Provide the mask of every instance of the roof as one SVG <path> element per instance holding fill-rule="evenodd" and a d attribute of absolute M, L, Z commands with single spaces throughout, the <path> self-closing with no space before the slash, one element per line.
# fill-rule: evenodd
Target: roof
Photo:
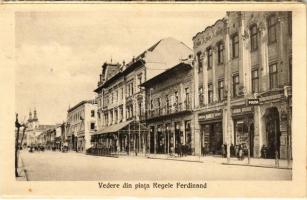
<path fill-rule="evenodd" d="M 146 69 L 148 73 L 146 71 L 146 76 L 148 79 L 159 74 L 164 71 L 168 69 L 169 67 L 179 63 L 183 59 L 185 59 L 190 56 L 193 52 L 190 47 L 178 40 L 171 37 L 167 37 L 160 40 L 144 51 L 136 57 L 131 60 L 128 64 L 126 64 L 124 69 L 116 74 L 108 80 L 106 80 L 104 84 L 99 86 L 98 88 L 93 91 L 98 92 L 104 87 L 105 87 L 113 81 L 121 76 L 129 73 L 136 68 L 145 64 L 146 62 Z"/>
<path fill-rule="evenodd" d="M 156 83 L 164 79 L 165 81 L 171 73 L 172 75 L 174 71 L 185 70 L 192 69 L 192 66 L 190 64 L 181 62 L 182 63 L 180 63 L 173 67 L 168 69 L 160 74 L 142 83 L 141 86 L 142 86 L 146 87 Z"/>
<path fill-rule="evenodd" d="M 71 108 L 69 108 L 67 112 L 70 112 L 84 104 L 88 103 L 92 104 L 96 104 L 95 100 L 84 100 L 80 102 Z"/>
<path fill-rule="evenodd" d="M 97 134 L 113 133 L 116 132 L 125 127 L 131 122 L 134 120 L 131 120 L 117 124 L 107 127 L 106 128 L 102 130 L 97 132 Z"/>
<path fill-rule="evenodd" d="M 221 22 L 225 23 L 226 19 L 225 17 L 221 19 L 219 19 L 212 25 L 206 27 L 203 31 L 199 32 L 194 36 L 192 37 L 192 41 L 193 40 L 199 35 L 206 32 L 207 30 L 212 28 L 216 26 L 219 22 Z"/>

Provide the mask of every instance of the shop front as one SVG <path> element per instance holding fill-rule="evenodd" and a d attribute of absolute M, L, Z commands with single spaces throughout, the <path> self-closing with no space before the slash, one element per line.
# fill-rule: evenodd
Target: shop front
<path fill-rule="evenodd" d="M 223 139 L 222 118 L 222 110 L 217 110 L 215 111 L 199 113 L 198 116 L 200 126 L 201 138 L 201 151 L 202 155 L 221 155 L 223 150 L 222 151 L 223 145 Z"/>
<path fill-rule="evenodd" d="M 91 137 L 92 149 L 88 152 L 91 154 L 105 155 L 120 154 L 128 154 L 128 155 L 132 154 L 138 155 L 139 153 L 144 154 L 148 148 L 147 137 L 149 132 L 147 128 L 142 124 L 138 122 L 134 121 L 128 121 L 117 124 L 107 127 L 93 135 Z"/>
<path fill-rule="evenodd" d="M 234 150 L 238 150 L 236 152 L 237 155 L 239 148 L 243 148 L 246 155 L 248 154 L 248 148 L 250 151 L 250 156 L 253 157 L 254 155 L 254 140 L 255 136 L 254 129 L 254 110 L 252 106 L 240 106 L 242 107 L 236 106 L 238 107 L 232 107 L 232 117 L 234 124 L 234 145 Z"/>

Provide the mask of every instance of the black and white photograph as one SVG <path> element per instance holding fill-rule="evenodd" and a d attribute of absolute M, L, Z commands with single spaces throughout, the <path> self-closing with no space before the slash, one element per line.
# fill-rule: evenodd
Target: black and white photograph
<path fill-rule="evenodd" d="M 115 4 L 98 10 L 25 9 L 14 12 L 15 91 L 14 120 L 14 133 L 11 159 L 14 160 L 14 178 L 17 183 L 38 182 L 42 183 L 49 182 L 101 181 L 99 187 L 112 187 L 112 182 L 125 181 L 129 189 L 129 181 L 140 181 L 137 187 L 146 189 L 146 184 L 142 185 L 142 181 L 156 182 L 148 188 L 206 188 L 214 181 L 231 181 L 262 182 L 293 181 L 296 162 L 295 141 L 305 134 L 293 130 L 294 112 L 300 112 L 300 107 L 293 108 L 294 102 L 301 95 L 291 92 L 297 83 L 292 72 L 305 66 L 291 66 L 294 58 L 293 28 L 295 12 L 291 9 L 270 9 L 248 10 L 237 7 L 230 9 L 226 7 L 204 11 L 196 5 L 185 9 L 183 5 L 172 6 L 142 5 L 141 9 L 133 4 L 120 6 Z M 172 186 L 158 182 L 176 181 Z"/>

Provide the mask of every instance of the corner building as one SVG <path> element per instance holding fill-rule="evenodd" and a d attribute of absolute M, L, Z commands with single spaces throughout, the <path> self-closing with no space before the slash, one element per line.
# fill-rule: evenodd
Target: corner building
<path fill-rule="evenodd" d="M 245 145 L 250 149 L 251 157 L 259 157 L 264 156 L 262 152 L 266 149 L 266 158 L 291 158 L 291 151 L 292 147 L 291 136 L 292 100 L 292 19 L 291 12 L 228 12 L 225 18 L 217 20 L 215 24 L 196 34 L 193 38 L 194 61 L 195 121 L 195 136 L 199 135 L 200 141 L 199 146 L 195 150 L 196 154 L 222 154 L 222 145 L 229 143 L 233 145 Z M 256 100 L 257 104 L 247 104 L 248 100 Z"/>

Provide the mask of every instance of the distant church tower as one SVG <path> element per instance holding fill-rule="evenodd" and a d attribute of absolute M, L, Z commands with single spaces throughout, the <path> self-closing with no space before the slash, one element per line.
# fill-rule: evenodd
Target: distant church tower
<path fill-rule="evenodd" d="M 37 128 L 38 126 L 38 121 L 37 112 L 35 108 L 34 107 L 33 115 L 34 115 L 32 119 L 32 113 L 30 109 L 28 122 L 29 123 L 29 127 L 33 129 Z"/>

